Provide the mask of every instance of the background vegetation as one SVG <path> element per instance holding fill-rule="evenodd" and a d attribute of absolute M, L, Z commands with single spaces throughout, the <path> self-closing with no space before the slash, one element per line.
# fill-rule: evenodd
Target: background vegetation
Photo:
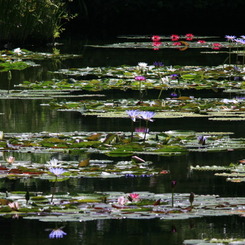
<path fill-rule="evenodd" d="M 68 30 L 71 34 L 78 33 L 88 33 L 91 35 L 99 37 L 124 34 L 161 34 L 186 33 L 193 32 L 194 34 L 223 35 L 229 33 L 241 33 L 241 24 L 244 18 L 245 0 L 182 0 L 123 0 L 108 0 L 104 1 L 98 0 L 73 0 L 69 5 L 70 11 L 79 13 L 78 18 L 71 22 Z"/>
<path fill-rule="evenodd" d="M 62 30 L 62 19 L 67 18 L 67 14 L 65 10 L 65 3 L 60 0 L 0 0 L 0 38 L 1 42 L 19 42 L 19 43 L 36 41 L 49 41 L 58 36 Z"/>
<path fill-rule="evenodd" d="M 27 42 L 40 41 L 49 41 L 59 36 L 65 23 L 66 36 L 78 36 L 82 38 L 87 35 L 100 39 L 125 34 L 183 34 L 191 32 L 197 35 L 199 34 L 212 35 L 238 34 L 245 35 L 241 31 L 241 23 L 245 22 L 243 20 L 245 5 L 245 0 L 181 0 L 119 0 L 108 0 L 104 1 L 98 0 L 0 0 L 0 41 L 4 42 L 9 41 Z M 78 16 L 68 23 L 69 16 L 77 15 Z"/>

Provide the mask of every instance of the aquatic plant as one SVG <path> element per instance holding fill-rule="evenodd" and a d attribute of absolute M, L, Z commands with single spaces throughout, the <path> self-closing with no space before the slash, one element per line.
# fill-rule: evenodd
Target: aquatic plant
<path fill-rule="evenodd" d="M 172 193 L 171 198 L 171 204 L 173 208 L 174 206 L 174 195 L 175 189 L 177 182 L 176 180 L 172 180 L 171 183 L 171 191 L 172 189 L 171 195 Z"/>

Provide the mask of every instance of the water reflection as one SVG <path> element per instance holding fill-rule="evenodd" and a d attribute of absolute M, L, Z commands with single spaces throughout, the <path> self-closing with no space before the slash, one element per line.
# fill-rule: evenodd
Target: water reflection
<path fill-rule="evenodd" d="M 61 245 L 70 244 L 78 245 L 97 244 L 101 244 L 105 245 L 112 244 L 124 245 L 139 244 L 144 245 L 153 244 L 157 244 L 161 241 L 167 241 L 167 244 L 177 245 L 182 244 L 184 240 L 188 239 L 221 238 L 227 238 L 238 237 L 243 238 L 245 235 L 245 231 L 244 219 L 237 216 L 230 216 L 226 217 L 217 217 L 214 219 L 210 217 L 193 219 L 182 221 L 184 220 L 171 221 L 154 219 L 148 220 L 136 220 L 132 219 L 126 220 L 122 219 L 114 220 L 104 220 L 85 222 L 62 223 L 64 230 L 67 235 L 62 238 L 57 240 L 49 239 L 47 230 L 56 225 L 52 223 L 26 220 L 21 218 L 12 220 L 0 218 L 0 228 L 4 231 L 0 238 L 1 244 L 5 244 L 32 245 L 34 240 L 36 244 L 40 245 L 44 243 L 48 245 L 56 243 Z"/>
<path fill-rule="evenodd" d="M 56 243 L 60 245 L 71 244 L 77 245 L 104 244 L 139 244 L 143 245 L 165 243 L 175 245 L 182 244 L 185 239 L 221 237 L 245 237 L 244 218 L 236 216 L 222 217 L 210 217 L 186 220 L 171 221 L 161 220 L 126 220 L 122 219 L 114 220 L 103 220 L 83 222 L 64 223 L 64 231 L 68 234 L 61 239 L 57 241 L 49 238 L 47 228 L 55 227 L 55 224 L 28 220 L 10 214 L 9 219 L 0 218 L 0 228 L 3 232 L 0 238 L 0 244 L 32 245 L 34 242 L 38 245 L 44 243 L 48 245 Z M 232 151 L 219 153 L 190 153 L 182 156 L 174 157 L 151 156 L 147 155 L 143 156 L 144 160 L 152 161 L 154 165 L 164 170 L 169 170 L 171 174 L 148 177 L 125 177 L 114 179 L 91 178 L 71 179 L 57 184 L 57 191 L 67 193 L 88 193 L 112 191 L 120 191 L 128 193 L 136 193 L 142 191 L 148 191 L 156 193 L 171 193 L 171 180 L 177 180 L 175 191 L 180 193 L 211 194 L 217 194 L 221 196 L 244 196 L 244 183 L 229 183 L 222 177 L 215 177 L 211 172 L 190 172 L 190 165 L 226 165 L 244 158 L 243 151 Z M 65 42 L 65 46 L 60 46 L 61 52 L 77 53 L 83 56 L 76 59 L 69 59 L 65 60 L 59 59 L 40 61 L 36 61 L 40 66 L 20 71 L 13 71 L 11 80 L 8 80 L 8 73 L 0 73 L 1 89 L 13 90 L 15 85 L 27 80 L 32 81 L 50 79 L 56 75 L 48 72 L 63 68 L 76 67 L 99 66 L 135 65 L 139 62 L 146 62 L 152 65 L 155 61 L 162 62 L 166 65 L 215 65 L 222 64 L 228 54 L 214 55 L 200 54 L 200 50 L 188 50 L 184 53 L 177 50 L 161 50 L 157 51 L 149 50 L 139 50 L 97 49 L 84 46 L 82 42 Z M 11 133 L 40 132 L 44 131 L 53 132 L 80 131 L 130 131 L 130 119 L 108 119 L 83 116 L 79 113 L 71 112 L 59 112 L 39 105 L 47 100 L 9 99 L 0 99 L 0 129 L 5 133 Z M 151 131 L 184 130 L 230 132 L 234 132 L 234 137 L 244 137 L 244 125 L 240 122 L 220 122 L 210 121 L 206 118 L 184 118 L 180 119 L 158 119 L 151 123 Z M 0 192 L 11 191 L 28 191 L 50 193 L 50 182 L 46 180 L 37 180 L 32 178 L 14 179 L 1 179 L 0 180 Z M 78 161 L 88 156 L 84 154 L 39 154 L 11 152 L 5 152 L 0 155 L 0 160 L 4 160 L 12 154 L 17 161 L 28 161 L 43 164 L 54 157 L 63 161 L 70 160 Z M 110 93 L 105 92 L 106 98 L 116 98 L 123 96 L 135 98 L 136 93 L 128 91 L 123 95 L 118 91 L 110 91 Z M 209 91 L 205 96 L 216 97 L 223 97 L 228 95 Z M 196 97 L 203 96 L 203 91 L 189 91 L 184 91 Z M 90 154 L 91 159 L 109 159 L 108 157 L 98 154 Z M 150 91 L 145 95 L 149 98 L 155 97 L 158 92 Z M 166 98 L 172 91 L 165 91 L 162 95 Z M 46 51 L 53 52 L 48 47 Z"/>

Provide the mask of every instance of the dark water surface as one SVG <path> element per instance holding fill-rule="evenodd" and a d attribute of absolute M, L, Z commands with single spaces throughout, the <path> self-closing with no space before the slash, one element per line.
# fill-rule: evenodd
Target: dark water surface
<path fill-rule="evenodd" d="M 152 220 L 104 220 L 84 222 L 57 224 L 26 220 L 20 217 L 0 218 L 0 227 L 1 231 L 0 244 L 18 245 L 45 244 L 82 244 L 86 245 L 99 244 L 115 244 L 119 245 L 132 244 L 142 245 L 157 244 L 177 245 L 182 244 L 185 239 L 195 239 L 218 237 L 222 238 L 237 237 L 245 238 L 244 218 L 236 216 L 212 217 L 173 221 L 168 221 L 156 219 Z M 152 156 L 146 155 L 141 156 L 146 160 L 152 161 L 155 165 L 171 171 L 171 175 L 158 176 L 139 178 L 98 179 L 89 178 L 71 179 L 58 184 L 59 191 L 67 192 L 71 191 L 91 193 L 99 191 L 120 191 L 127 192 L 148 191 L 156 193 L 171 193 L 170 183 L 172 179 L 177 180 L 176 193 L 216 194 L 222 196 L 244 196 L 245 190 L 245 183 L 228 183 L 221 177 L 216 177 L 210 172 L 190 172 L 190 165 L 226 165 L 244 158 L 244 151 L 230 151 L 219 153 L 190 153 L 186 155 L 175 157 Z M 53 78 L 54 74 L 47 72 L 63 68 L 76 67 L 99 66 L 137 65 L 138 62 L 145 62 L 151 64 L 155 61 L 160 61 L 167 65 L 218 65 L 224 62 L 226 55 L 216 55 L 200 54 L 200 50 L 188 50 L 184 52 L 167 49 L 156 52 L 152 50 L 112 49 L 97 49 L 84 46 L 88 42 L 66 41 L 64 46 L 60 46 L 61 52 L 75 53 L 83 55 L 79 58 L 66 60 L 58 60 L 40 61 L 41 66 L 13 72 L 11 84 L 7 82 L 7 73 L 0 73 L 0 89 L 13 89 L 15 84 L 19 84 L 25 80 L 43 80 Z M 53 111 L 46 107 L 40 106 L 46 100 L 10 99 L 0 99 L 0 106 L 1 117 L 0 124 L 0 130 L 9 133 L 41 132 L 96 131 L 130 131 L 130 124 L 128 119 L 107 119 L 92 117 L 85 117 L 76 112 L 65 112 Z M 181 130 L 234 132 L 234 137 L 245 137 L 244 122 L 220 122 L 210 121 L 205 118 L 188 118 L 184 119 L 157 119 L 151 125 L 151 131 Z M 0 187 L 12 190 L 24 190 L 28 187 L 32 191 L 42 191 L 46 193 L 50 193 L 50 185 L 48 181 L 22 180 L 12 180 L 0 179 Z M 13 153 L 18 160 L 27 160 L 44 163 L 54 157 L 62 160 L 72 158 L 79 159 L 83 156 L 71 156 L 63 154 L 49 154 Z M 63 239 L 52 240 L 47 237 L 50 231 L 46 229 L 52 229 L 57 226 L 64 226 L 64 231 L 68 234 Z M 113 91 L 106 96 L 113 98 L 125 97 L 135 98 L 134 91 L 123 94 L 117 91 Z M 195 93 L 196 97 L 203 96 L 202 92 L 186 91 L 186 93 Z M 99 159 L 101 155 L 91 154 L 91 159 Z M 214 97 L 217 95 L 209 92 L 208 96 Z M 154 98 L 154 91 L 147 95 Z M 0 160 L 5 158 L 6 153 L 0 156 Z M 217 96 L 224 97 L 228 95 L 222 93 Z M 42 50 L 50 51 L 51 47 Z M 110 158 L 103 155 L 103 159 Z"/>

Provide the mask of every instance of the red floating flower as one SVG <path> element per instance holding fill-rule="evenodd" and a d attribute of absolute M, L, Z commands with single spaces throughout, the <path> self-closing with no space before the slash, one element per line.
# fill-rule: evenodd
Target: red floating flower
<path fill-rule="evenodd" d="M 155 35 L 153 36 L 152 37 L 152 41 L 155 42 L 159 42 L 161 38 L 160 36 Z"/>
<path fill-rule="evenodd" d="M 190 41 L 193 40 L 194 36 L 193 34 L 189 33 L 185 35 L 186 40 Z"/>
<path fill-rule="evenodd" d="M 171 40 L 174 41 L 178 41 L 180 39 L 179 35 L 177 35 L 173 34 L 172 36 L 171 34 Z"/>

